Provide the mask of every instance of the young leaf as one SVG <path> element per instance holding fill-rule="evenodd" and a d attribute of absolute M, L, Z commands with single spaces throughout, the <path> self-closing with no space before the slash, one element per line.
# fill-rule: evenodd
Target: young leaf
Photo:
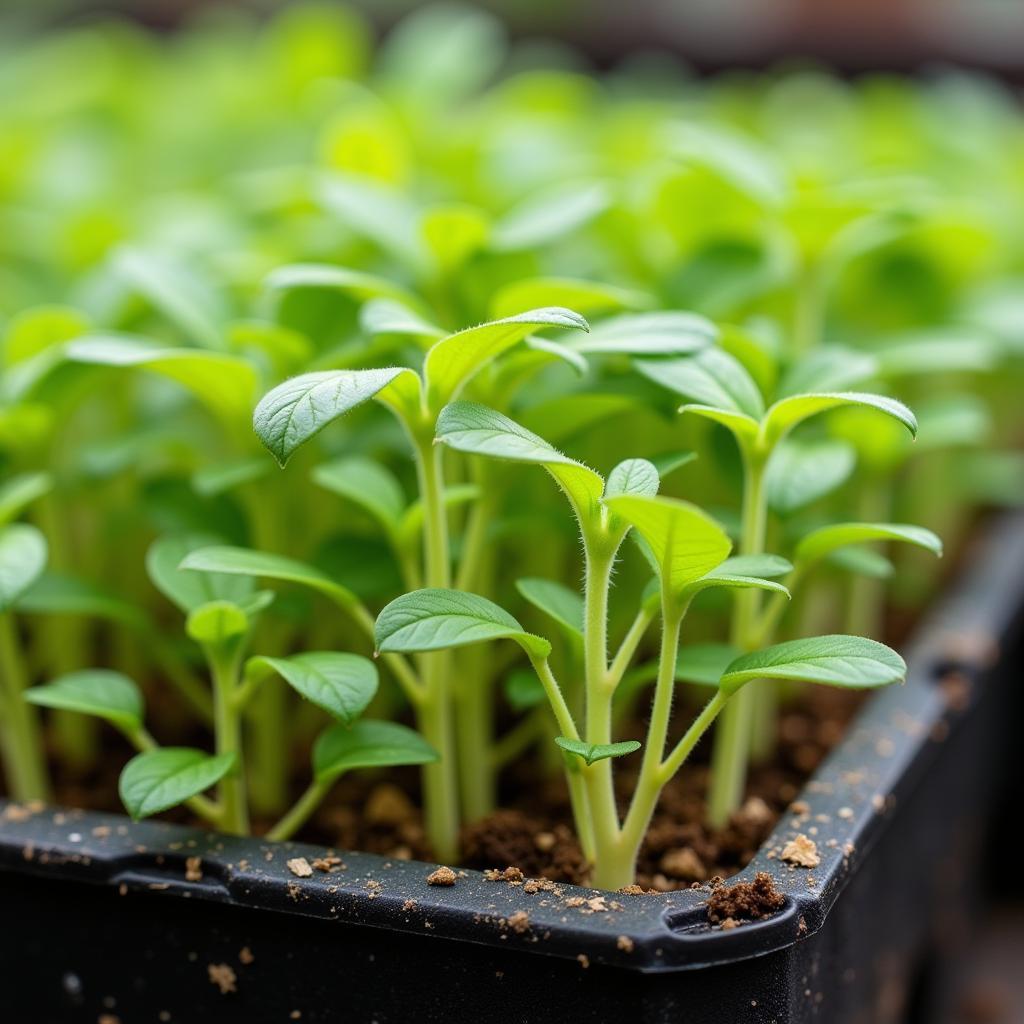
<path fill-rule="evenodd" d="M 538 578 L 524 578 L 516 581 L 516 588 L 526 600 L 560 624 L 571 633 L 583 637 L 584 607 L 582 596 L 557 582 Z"/>
<path fill-rule="evenodd" d="M 12 477 L 0 485 L 0 526 L 4 526 L 18 516 L 24 508 L 53 489 L 53 477 L 48 473 L 40 472 L 22 474 Z"/>
<path fill-rule="evenodd" d="M 843 391 L 861 384 L 878 374 L 878 360 L 872 354 L 832 344 L 811 350 L 791 365 L 779 384 L 777 394 L 781 397 L 814 393 Z"/>
<path fill-rule="evenodd" d="M 312 480 L 322 487 L 360 506 L 390 532 L 396 531 L 406 506 L 406 498 L 400 483 L 390 471 L 375 461 L 359 456 L 347 456 L 316 467 L 312 473 Z"/>
<path fill-rule="evenodd" d="M 596 472 L 564 455 L 544 440 L 498 412 L 476 403 L 454 402 L 444 408 L 437 421 L 437 440 L 459 451 L 514 461 L 541 464 L 553 477 L 569 499 L 581 521 L 589 519 L 604 491 L 604 481 Z"/>
<path fill-rule="evenodd" d="M 690 451 L 654 456 L 651 461 L 657 470 L 660 479 L 664 480 L 667 476 L 698 458 L 697 453 Z"/>
<path fill-rule="evenodd" d="M 192 486 L 198 494 L 204 497 L 213 497 L 227 492 L 246 483 L 254 481 L 268 475 L 274 465 L 263 457 L 255 456 L 211 465 L 198 470 L 192 477 Z"/>
<path fill-rule="evenodd" d="M 312 756 L 314 776 L 318 783 L 325 784 L 332 782 L 345 772 L 355 769 L 432 763 L 439 759 L 438 753 L 422 736 L 405 726 L 388 721 L 362 720 L 351 725 L 337 724 L 322 732 L 315 742 Z"/>
<path fill-rule="evenodd" d="M 287 380 L 270 391 L 259 401 L 253 414 L 253 424 L 256 434 L 283 468 L 295 451 L 330 423 L 354 408 L 375 397 L 382 399 L 389 396 L 398 401 L 404 401 L 411 388 L 416 388 L 418 379 L 415 373 L 407 368 L 393 367 L 382 369 L 321 371 L 300 375 Z"/>
<path fill-rule="evenodd" d="M 706 348 L 714 343 L 719 331 L 712 322 L 699 314 L 682 311 L 659 311 L 647 313 L 622 315 L 607 319 L 592 327 L 590 334 L 584 338 L 573 340 L 572 347 L 585 354 L 604 355 L 663 356 L 684 356 Z"/>
<path fill-rule="evenodd" d="M 819 528 L 804 537 L 796 547 L 795 558 L 806 564 L 825 558 L 838 549 L 852 545 L 881 541 L 901 541 L 921 547 L 941 557 L 942 551 L 942 540 L 931 531 L 922 527 L 906 524 L 866 523 L 842 523 Z"/>
<path fill-rule="evenodd" d="M 490 310 L 493 317 L 500 318 L 512 315 L 518 310 L 541 307 L 559 306 L 571 308 L 586 315 L 631 307 L 645 307 L 651 300 L 644 294 L 592 281 L 568 278 L 542 277 L 516 281 L 502 287 L 492 299 Z"/>
<path fill-rule="evenodd" d="M 388 279 L 342 267 L 325 264 L 306 263 L 283 266 L 271 271 L 263 285 L 272 292 L 281 292 L 297 288 L 320 288 L 341 291 L 359 301 L 366 301 L 381 297 L 385 297 L 407 306 L 418 307 L 418 301 L 410 292 Z"/>
<path fill-rule="evenodd" d="M 852 445 L 841 440 L 825 439 L 808 441 L 786 438 L 776 446 L 769 460 L 765 473 L 765 488 L 768 504 L 778 514 L 787 515 L 828 494 L 849 478 L 856 464 L 856 452 Z"/>
<path fill-rule="evenodd" d="M 428 322 L 415 311 L 405 304 L 389 298 L 376 298 L 365 304 L 360 310 L 359 319 L 362 330 L 369 336 L 384 335 L 401 335 L 421 339 L 435 340 L 446 335 L 444 330 Z"/>
<path fill-rule="evenodd" d="M 753 577 L 759 577 L 765 579 L 771 579 L 786 575 L 793 570 L 793 565 L 786 559 L 774 554 L 758 554 L 754 555 L 736 555 L 727 559 L 712 572 L 716 574 Z"/>
<path fill-rule="evenodd" d="M 135 629 L 144 629 L 148 624 L 147 616 L 138 606 L 87 581 L 63 574 L 44 572 L 17 600 L 15 607 L 19 612 L 31 614 L 66 614 L 105 619 L 121 623 Z"/>
<path fill-rule="evenodd" d="M 322 593 L 343 607 L 348 607 L 358 602 L 356 596 L 348 589 L 317 568 L 284 556 L 234 546 L 206 546 L 192 551 L 181 560 L 177 568 L 190 572 L 215 574 L 219 576 L 237 576 L 278 580 L 307 586 Z"/>
<path fill-rule="evenodd" d="M 118 672 L 96 669 L 70 673 L 44 686 L 34 687 L 24 692 L 24 699 L 35 705 L 93 715 L 108 721 L 123 732 L 133 733 L 142 728 L 144 716 L 144 701 L 138 686 L 129 678 Z"/>
<path fill-rule="evenodd" d="M 762 650 L 740 656 L 728 666 L 719 684 L 724 693 L 732 694 L 749 681 L 757 679 L 782 679 L 826 684 L 855 689 L 874 687 L 901 681 L 905 678 L 906 666 L 902 658 L 893 650 L 881 643 L 861 637 L 838 635 L 829 635 L 784 642 Z"/>
<path fill-rule="evenodd" d="M 246 359 L 224 353 L 192 348 L 170 348 L 148 339 L 129 335 L 108 334 L 83 337 L 68 343 L 65 349 L 66 358 L 73 362 L 102 366 L 136 368 L 151 372 L 175 381 L 193 392 L 209 409 L 229 423 L 244 422 L 249 416 L 257 386 L 256 370 Z"/>
<path fill-rule="evenodd" d="M 843 547 L 835 550 L 826 559 L 827 563 L 845 571 L 877 579 L 889 579 L 895 574 L 895 567 L 889 558 L 869 548 Z"/>
<path fill-rule="evenodd" d="M 590 744 L 583 741 L 557 736 L 554 742 L 567 753 L 580 757 L 589 766 L 598 761 L 610 758 L 625 756 L 639 750 L 641 746 L 640 742 L 633 740 L 607 744 Z"/>
<path fill-rule="evenodd" d="M 146 570 L 154 586 L 182 611 L 187 614 L 195 608 L 213 600 L 225 600 L 240 604 L 252 595 L 255 588 L 253 580 L 233 578 L 219 571 L 209 570 L 203 573 L 181 571 L 183 561 L 190 553 L 214 543 L 216 538 L 199 535 L 168 535 L 159 538 L 151 545 L 146 554 Z"/>
<path fill-rule="evenodd" d="M 606 185 L 600 182 L 571 182 L 531 196 L 506 214 L 492 227 L 491 248 L 499 252 L 517 251 L 536 248 L 577 230 L 602 212 L 611 204 L 612 198 Z"/>
<path fill-rule="evenodd" d="M 916 437 L 917 422 L 911 410 L 895 399 L 868 393 L 846 392 L 840 393 L 806 394 L 780 399 L 769 408 L 761 424 L 761 436 L 765 445 L 770 448 L 801 422 L 814 415 L 844 406 L 860 406 L 877 410 L 901 423 Z"/>
<path fill-rule="evenodd" d="M 584 318 L 571 310 L 557 307 L 532 310 L 510 317 L 469 328 L 438 341 L 427 353 L 424 364 L 424 375 L 430 407 L 438 409 L 453 399 L 461 389 L 481 368 L 539 328 L 554 327 L 587 331 L 589 326 Z"/>
<path fill-rule="evenodd" d="M 249 617 L 241 607 L 229 601 L 219 600 L 201 605 L 188 613 L 185 626 L 187 635 L 199 644 L 208 645 L 219 645 L 243 635 L 248 631 L 250 624 Z"/>
<path fill-rule="evenodd" d="M 605 503 L 613 513 L 632 525 L 649 545 L 657 561 L 664 586 L 679 596 L 690 585 L 703 577 L 727 558 L 732 545 L 722 528 L 704 512 L 690 503 L 663 497 L 618 496 L 606 499 Z"/>
<path fill-rule="evenodd" d="M 657 468 L 646 459 L 634 458 L 625 460 L 614 467 L 608 477 L 605 489 L 605 498 L 623 495 L 631 495 L 652 497 L 657 494 L 660 483 L 660 478 Z"/>
<path fill-rule="evenodd" d="M 0 613 L 8 611 L 42 574 L 48 557 L 47 541 L 39 530 L 28 524 L 16 523 L 0 528 Z"/>
<path fill-rule="evenodd" d="M 739 654 L 739 650 L 734 645 L 718 643 L 682 645 L 678 650 L 675 677 L 677 681 L 709 686 L 717 686 L 722 675 Z"/>
<path fill-rule="evenodd" d="M 741 363 L 722 349 L 710 346 L 687 358 L 660 360 L 637 360 L 635 365 L 639 371 L 656 383 L 691 400 L 700 408 L 706 407 L 756 421 L 764 414 L 764 402 L 756 383 Z"/>
<path fill-rule="evenodd" d="M 276 672 L 299 694 L 344 723 L 351 724 L 363 713 L 377 692 L 378 674 L 375 665 L 366 658 L 348 653 L 322 652 L 308 652 L 284 658 L 260 657 L 250 659 L 249 665 L 265 666 Z"/>
<path fill-rule="evenodd" d="M 424 589 L 400 596 L 385 607 L 376 620 L 375 641 L 378 652 L 414 652 L 452 648 L 502 638 L 512 639 L 531 655 L 545 657 L 550 653 L 550 644 L 543 638 L 526 632 L 516 619 L 494 603 L 477 595 L 460 591 L 440 589 Z"/>
<path fill-rule="evenodd" d="M 139 754 L 126 763 L 119 780 L 119 794 L 124 805 L 134 821 L 171 808 L 203 792 L 218 782 L 235 766 L 236 756 L 234 752 L 212 756 L 201 750 L 181 747 L 153 749 Z"/>

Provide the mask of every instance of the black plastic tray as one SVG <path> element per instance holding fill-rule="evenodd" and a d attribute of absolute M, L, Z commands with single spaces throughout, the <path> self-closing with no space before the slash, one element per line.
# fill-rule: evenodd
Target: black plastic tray
<path fill-rule="evenodd" d="M 632 897 L 567 886 L 534 893 L 466 871 L 450 889 L 425 884 L 436 865 L 344 852 L 345 869 L 296 878 L 285 862 L 324 856 L 323 847 L 235 838 L 154 822 L 131 824 L 121 816 L 0 805 L 0 1019 L 21 1022 L 134 1021 L 485 1022 L 593 1021 L 844 1022 L 928 1021 L 928 1000 L 942 996 L 943 959 L 970 914 L 991 811 L 994 764 L 1008 692 L 1016 682 L 1024 591 L 1024 518 L 1001 522 L 979 545 L 969 573 L 921 627 L 907 649 L 908 681 L 874 696 L 836 749 L 740 878 L 768 870 L 786 896 L 785 907 L 771 919 L 728 930 L 708 927 L 702 890 Z M 816 841 L 821 864 L 810 870 L 782 863 L 780 850 L 800 832 Z"/>

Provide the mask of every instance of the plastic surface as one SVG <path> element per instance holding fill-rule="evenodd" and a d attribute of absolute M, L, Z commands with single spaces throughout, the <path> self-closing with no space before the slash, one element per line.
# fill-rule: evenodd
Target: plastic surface
<path fill-rule="evenodd" d="M 488 1021 L 616 1021 L 873 1022 L 923 1020 L 947 944 L 971 909 L 972 879 L 984 842 L 1001 695 L 1015 681 L 1024 593 L 1024 520 L 1014 518 L 990 532 L 967 576 L 920 628 L 907 650 L 908 682 L 875 695 L 797 801 L 802 813 L 785 817 L 741 878 L 768 870 L 788 899 L 782 911 L 769 920 L 725 931 L 707 926 L 702 891 L 631 897 L 564 885 L 535 892 L 466 871 L 450 889 L 426 885 L 435 865 L 343 852 L 344 869 L 298 877 L 286 863 L 301 856 L 311 864 L 326 852 L 317 846 L 231 838 L 151 821 L 133 825 L 122 817 L 0 804 L 0 991 L 11 1020 L 96 1021 L 104 1012 L 128 1021 Z M 778 854 L 800 832 L 815 840 L 821 863 L 812 869 L 788 866 Z"/>

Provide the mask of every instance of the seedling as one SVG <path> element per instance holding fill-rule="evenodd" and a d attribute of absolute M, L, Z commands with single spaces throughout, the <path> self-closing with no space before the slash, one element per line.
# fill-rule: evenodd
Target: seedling
<path fill-rule="evenodd" d="M 401 596 L 382 610 L 374 630 L 380 652 L 405 653 L 444 650 L 495 639 L 511 639 L 525 651 L 541 683 L 561 734 L 556 741 L 564 752 L 566 774 L 581 846 L 594 865 L 593 884 L 613 890 L 632 883 L 637 853 L 664 785 L 677 773 L 705 731 L 748 682 L 759 679 L 801 679 L 854 688 L 877 686 L 901 680 L 906 669 L 897 653 L 872 640 L 844 636 L 817 637 L 759 649 L 733 659 L 717 680 L 713 697 L 676 745 L 667 749 L 681 625 L 692 601 L 705 588 L 719 587 L 789 593 L 775 578 L 792 568 L 784 560 L 757 552 L 730 559 L 731 542 L 716 521 L 691 503 L 658 496 L 659 482 L 656 467 L 641 458 L 616 465 L 606 480 L 503 415 L 476 403 L 452 402 L 438 417 L 437 441 L 457 451 L 541 466 L 552 476 L 568 500 L 578 524 L 585 557 L 583 634 L 585 706 L 581 722 L 571 711 L 550 664 L 551 642 L 524 629 L 515 618 L 491 601 L 470 593 L 430 588 Z M 647 628 L 658 616 L 662 622 L 661 651 L 652 709 L 636 786 L 624 819 L 616 808 L 612 761 L 638 751 L 637 742 L 614 742 L 612 709 L 615 694 Z M 624 539 L 635 529 L 658 576 L 657 590 L 639 601 L 634 624 L 611 659 L 608 653 L 608 607 L 613 567 Z"/>

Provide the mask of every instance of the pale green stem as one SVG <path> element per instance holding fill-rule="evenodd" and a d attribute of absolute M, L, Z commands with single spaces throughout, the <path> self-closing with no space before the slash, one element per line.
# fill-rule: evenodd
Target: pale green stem
<path fill-rule="evenodd" d="M 753 688 L 744 688 L 729 702 L 715 735 L 708 802 L 708 820 L 712 827 L 721 828 L 740 804 L 746 782 L 755 709 Z M 744 484 L 740 553 L 746 555 L 763 554 L 767 521 L 767 507 L 764 486 L 764 471 L 768 455 L 748 446 L 743 450 Z M 730 641 L 742 651 L 754 650 L 760 607 L 760 591 L 752 588 L 739 590 L 735 596 Z"/>
<path fill-rule="evenodd" d="M 229 833 L 243 835 L 249 832 L 248 811 L 246 797 L 245 767 L 242 756 L 241 718 L 236 705 L 240 656 L 238 652 L 212 651 L 207 652 L 213 680 L 215 741 L 217 754 L 235 754 L 236 764 L 219 784 L 220 798 L 222 809 L 221 827 Z"/>
<path fill-rule="evenodd" d="M 24 700 L 23 695 L 26 685 L 25 672 L 14 623 L 9 613 L 3 611 L 0 615 L 0 723 L 3 741 L 0 745 L 9 792 L 17 800 L 49 800 L 51 795 L 47 773 L 38 716 L 35 707 Z"/>
<path fill-rule="evenodd" d="M 622 680 L 631 662 L 642 639 L 657 613 L 657 609 L 653 608 L 641 607 L 623 640 L 612 662 L 607 674 L 609 687 L 617 687 Z"/>
<path fill-rule="evenodd" d="M 266 834 L 265 838 L 272 841 L 284 841 L 291 838 L 306 822 L 323 800 L 331 788 L 332 782 L 313 781 L 293 805 Z"/>
<path fill-rule="evenodd" d="M 877 639 L 883 634 L 885 602 L 885 581 L 861 574 L 853 574 L 849 584 L 845 622 L 846 633 Z M 857 505 L 857 517 L 864 522 L 885 522 L 890 516 L 890 495 L 886 482 L 875 476 L 864 481 L 859 490 Z"/>

